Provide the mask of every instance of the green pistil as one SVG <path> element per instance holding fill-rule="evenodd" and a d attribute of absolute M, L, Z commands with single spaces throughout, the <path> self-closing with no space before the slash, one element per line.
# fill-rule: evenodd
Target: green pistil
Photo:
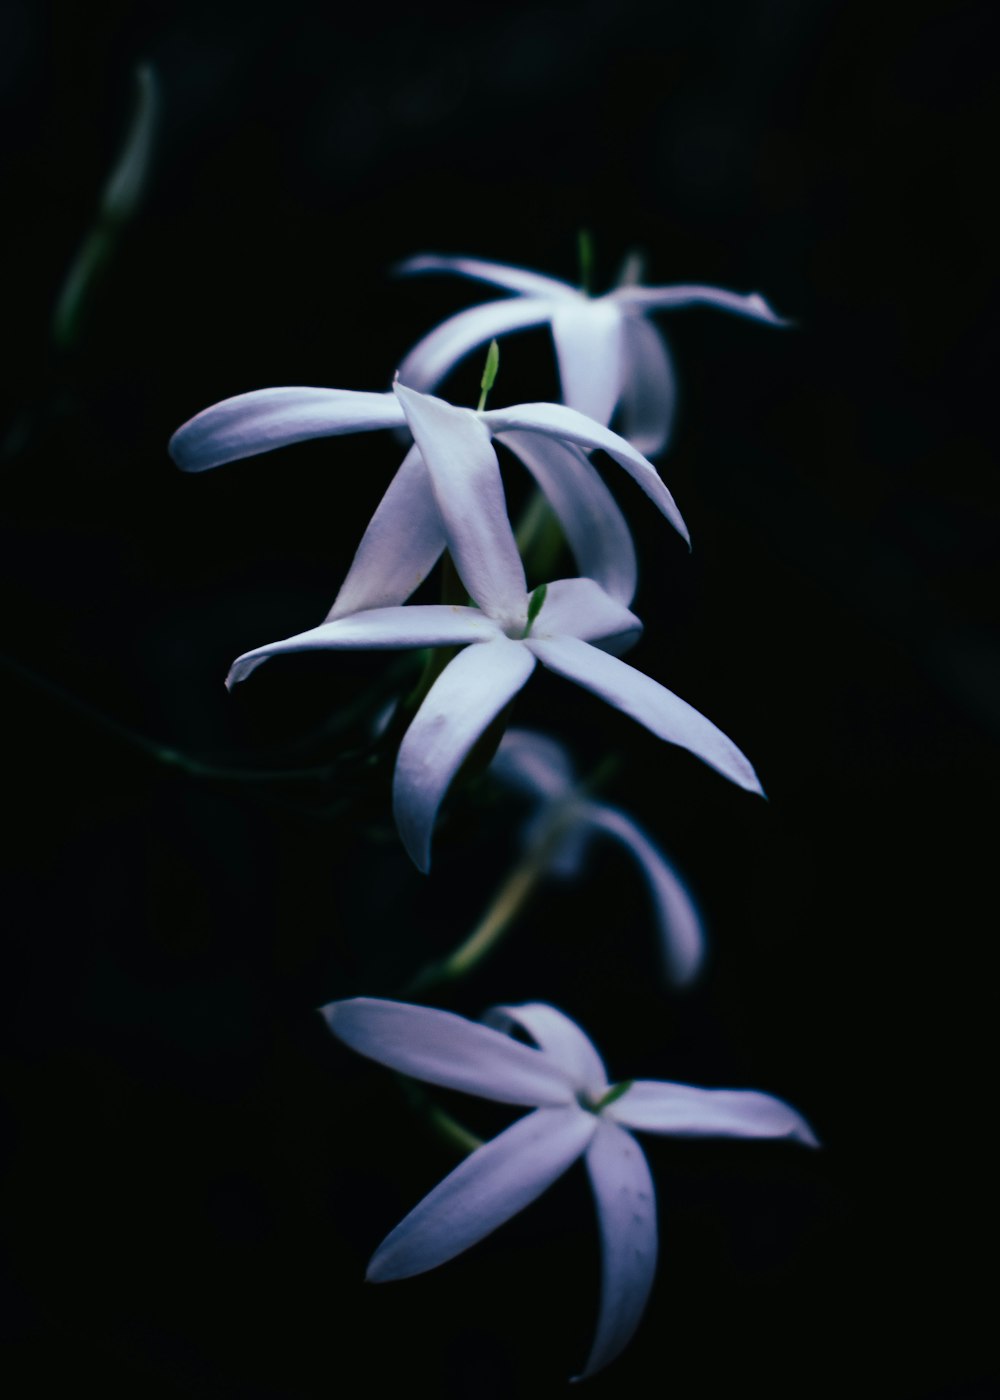
<path fill-rule="evenodd" d="M 493 339 L 490 344 L 481 381 L 481 392 L 476 412 L 484 411 L 489 393 L 493 386 L 497 375 L 499 364 L 499 349 L 497 340 Z"/>
<path fill-rule="evenodd" d="M 530 634 L 533 625 L 543 606 L 547 592 L 547 584 L 541 584 L 534 590 L 529 601 L 526 624 L 521 639 L 526 639 Z"/>
<path fill-rule="evenodd" d="M 582 1105 L 594 1114 L 600 1113 L 605 1108 L 623 1096 L 632 1086 L 634 1081 L 630 1079 L 610 1087 L 604 1095 L 595 1103 L 585 1101 Z"/>
<path fill-rule="evenodd" d="M 580 290 L 590 296 L 593 283 L 593 267 L 594 259 L 593 240 L 590 231 L 586 229 L 579 229 L 578 234 L 578 252 L 580 275 Z"/>

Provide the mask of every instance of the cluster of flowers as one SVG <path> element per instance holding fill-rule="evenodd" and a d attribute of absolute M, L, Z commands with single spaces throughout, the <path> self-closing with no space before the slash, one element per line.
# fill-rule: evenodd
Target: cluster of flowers
<path fill-rule="evenodd" d="M 669 743 L 682 746 L 742 789 L 761 792 L 753 766 L 729 738 L 685 701 L 620 659 L 643 626 L 630 609 L 637 585 L 636 554 L 625 519 L 587 454 L 601 449 L 630 475 L 687 542 L 687 526 L 649 457 L 667 445 L 674 411 L 674 376 L 666 344 L 645 312 L 699 302 L 771 324 L 781 323 L 764 299 L 702 286 L 642 287 L 627 279 L 607 296 L 592 298 L 566 283 L 518 268 L 461 258 L 418 257 L 402 265 L 403 273 L 452 272 L 497 285 L 513 295 L 472 307 L 443 322 L 405 357 L 389 393 L 288 386 L 242 394 L 204 410 L 177 431 L 169 449 L 180 467 L 196 472 L 307 439 L 382 428 L 408 429 L 414 440 L 367 528 L 328 616 L 318 627 L 238 656 L 226 684 L 241 681 L 267 659 L 304 650 L 458 648 L 428 688 L 401 741 L 393 777 L 393 813 L 404 847 L 420 870 L 428 871 L 436 817 L 451 783 L 475 746 L 527 682 L 537 663 L 596 694 Z M 474 1152 L 385 1239 L 370 1263 L 370 1279 L 397 1279 L 425 1271 L 460 1253 L 524 1207 L 583 1155 L 592 1182 L 603 1247 L 602 1301 L 595 1339 L 583 1377 L 603 1368 L 626 1344 L 638 1325 L 652 1286 L 657 1250 L 653 1188 L 647 1165 L 628 1128 L 671 1134 L 790 1138 L 816 1145 L 809 1126 L 790 1106 L 768 1095 L 644 1081 L 611 1084 L 593 1044 L 564 1013 L 541 1003 L 494 1008 L 479 1025 L 447 1012 L 397 1002 L 355 997 L 323 1008 L 332 1032 L 361 1054 L 428 1082 L 535 1110 Z M 543 736 L 511 729 L 494 760 L 497 774 L 542 805 L 532 831 L 548 830 L 554 870 L 578 871 L 590 836 L 603 831 L 626 844 L 647 877 L 663 935 L 667 972 L 677 984 L 691 979 L 701 960 L 704 939 L 696 908 L 672 866 L 627 815 L 580 792 L 562 746 Z M 463 357 L 512 330 L 546 324 L 552 328 L 564 401 L 485 409 L 497 357 L 492 348 L 478 409 L 456 407 L 429 393 Z M 579 574 L 529 589 L 506 503 L 494 441 L 503 444 L 527 468 L 560 525 Z M 470 602 L 407 603 L 446 550 Z M 623 432 L 608 426 L 617 411 Z"/>

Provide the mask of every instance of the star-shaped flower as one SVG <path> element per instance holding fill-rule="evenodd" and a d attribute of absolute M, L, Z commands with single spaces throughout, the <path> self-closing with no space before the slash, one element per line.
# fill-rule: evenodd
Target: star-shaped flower
<path fill-rule="evenodd" d="M 501 1102 L 531 1107 L 535 1110 L 477 1149 L 423 1199 L 383 1241 L 369 1263 L 367 1278 L 376 1282 L 406 1278 L 434 1268 L 471 1247 L 537 1198 L 581 1156 L 585 1159 L 595 1200 L 602 1251 L 601 1301 L 595 1338 L 580 1379 L 594 1374 L 620 1354 L 639 1324 L 653 1283 L 658 1255 L 654 1186 L 644 1155 L 629 1129 L 679 1136 L 791 1139 L 815 1147 L 818 1142 L 805 1120 L 784 1101 L 756 1091 L 703 1089 L 676 1083 L 636 1080 L 612 1085 L 597 1050 L 579 1027 L 555 1007 L 538 1003 L 493 1008 L 482 1025 L 444 1011 L 377 999 L 357 998 L 328 1004 L 322 1011 L 332 1032 L 355 1051 L 416 1079 Z M 524 1045 L 504 1033 L 520 1029 L 536 1044 Z"/>
<path fill-rule="evenodd" d="M 649 287 L 626 284 L 594 298 L 562 280 L 499 263 L 464 257 L 423 255 L 407 259 L 395 269 L 401 273 L 450 273 L 484 281 L 517 295 L 471 307 L 444 321 L 410 351 L 398 369 L 401 380 L 412 388 L 431 390 L 471 351 L 511 331 L 549 323 L 554 340 L 564 402 L 606 425 L 620 404 L 624 436 L 648 457 L 664 449 L 672 428 L 676 395 L 675 375 L 666 343 L 658 329 L 645 318 L 649 312 L 692 305 L 706 305 L 774 325 L 786 324 L 759 294 L 744 295 L 704 285 Z"/>
<path fill-rule="evenodd" d="M 547 867 L 553 874 L 572 879 L 580 875 L 592 839 L 603 834 L 617 840 L 632 855 L 644 876 L 653 902 L 666 975 L 675 986 L 692 983 L 701 968 L 705 952 L 705 933 L 702 919 L 689 891 L 670 861 L 627 812 L 590 796 L 577 781 L 566 748 L 554 739 L 526 729 L 512 728 L 505 733 L 490 769 L 506 785 L 525 793 L 538 804 L 524 836 L 528 849 L 544 849 L 555 837 Z"/>
<path fill-rule="evenodd" d="M 503 496 L 493 439 L 508 447 L 530 471 L 557 516 L 580 570 L 622 603 L 630 603 L 636 588 L 636 559 L 629 529 L 616 503 L 583 450 L 603 449 L 636 480 L 686 541 L 689 534 L 677 506 L 653 465 L 634 447 L 606 427 L 563 405 L 536 403 L 480 412 L 452 406 L 398 384 L 388 394 L 304 387 L 272 388 L 234 396 L 201 412 L 175 432 L 168 447 L 176 463 L 185 471 L 201 471 L 307 439 L 394 427 L 413 427 L 416 419 L 431 421 L 439 450 L 430 461 L 419 440 L 405 458 L 373 516 L 328 618 L 404 602 L 427 576 L 445 548 L 446 530 L 441 514 L 479 514 L 488 525 L 490 507 L 477 504 L 478 492 L 491 504 Z"/>
<path fill-rule="evenodd" d="M 398 393 L 430 479 L 449 553 L 475 606 L 414 605 L 373 608 L 328 620 L 314 629 L 245 653 L 233 664 L 226 684 L 242 681 L 264 660 L 289 652 L 332 649 L 402 649 L 418 647 L 464 647 L 434 682 L 401 742 L 393 780 L 393 811 L 404 846 L 420 869 L 429 869 L 431 836 L 436 815 L 449 785 L 476 742 L 525 684 L 538 662 L 600 696 L 663 739 L 686 748 L 742 788 L 760 794 L 761 788 L 750 762 L 723 732 L 679 697 L 609 653 L 625 649 L 642 631 L 638 618 L 590 578 L 564 579 L 528 593 L 523 566 L 506 512 L 502 486 L 488 435 L 475 415 L 400 387 Z"/>

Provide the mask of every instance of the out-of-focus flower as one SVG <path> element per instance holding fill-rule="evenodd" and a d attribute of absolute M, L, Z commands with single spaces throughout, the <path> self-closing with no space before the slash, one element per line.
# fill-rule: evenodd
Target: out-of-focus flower
<path fill-rule="evenodd" d="M 525 845 L 530 849 L 551 849 L 547 867 L 553 874 L 574 879 L 581 874 L 591 840 L 603 834 L 617 840 L 632 855 L 644 876 L 653 902 L 667 979 L 679 986 L 693 982 L 702 965 L 705 952 L 705 932 L 701 916 L 687 887 L 670 861 L 630 816 L 617 807 L 589 796 L 577 781 L 566 748 L 556 740 L 529 730 L 512 727 L 505 733 L 490 769 L 505 784 L 526 794 L 538 805 L 525 831 Z"/>
<path fill-rule="evenodd" d="M 322 1012 L 332 1032 L 355 1051 L 416 1079 L 505 1103 L 531 1107 L 535 1110 L 477 1149 L 423 1199 L 383 1241 L 369 1263 L 367 1278 L 375 1283 L 406 1278 L 434 1268 L 468 1249 L 536 1199 L 582 1155 L 594 1194 L 602 1252 L 601 1301 L 595 1337 L 580 1380 L 597 1372 L 622 1352 L 640 1322 L 654 1279 L 658 1251 L 654 1185 L 644 1155 L 629 1129 L 679 1136 L 789 1139 L 815 1147 L 818 1141 L 801 1115 L 781 1099 L 751 1090 L 711 1090 L 667 1082 L 634 1080 L 612 1085 L 594 1045 L 578 1026 L 557 1008 L 539 1003 L 493 1008 L 482 1025 L 444 1011 L 383 1000 L 360 998 L 329 1003 Z M 524 1030 L 536 1046 L 521 1044 L 504 1032 Z"/>
<path fill-rule="evenodd" d="M 773 325 L 786 324 L 758 293 L 746 295 L 702 285 L 651 287 L 623 284 L 605 295 L 593 298 L 562 280 L 499 263 L 464 257 L 422 255 L 407 259 L 395 269 L 401 273 L 450 273 L 484 281 L 517 295 L 466 309 L 442 323 L 409 352 L 398 369 L 401 380 L 413 388 L 430 391 L 470 352 L 511 331 L 549 323 L 554 339 L 564 401 L 570 406 L 607 425 L 620 404 L 623 435 L 648 457 L 665 448 L 673 422 L 677 385 L 667 345 L 658 329 L 646 317 L 648 312 L 702 304 Z"/>

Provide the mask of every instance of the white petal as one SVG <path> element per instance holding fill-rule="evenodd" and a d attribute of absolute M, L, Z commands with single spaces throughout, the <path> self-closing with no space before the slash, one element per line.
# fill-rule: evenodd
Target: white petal
<path fill-rule="evenodd" d="M 524 644 L 500 636 L 485 645 L 468 648 L 450 662 L 429 691 L 407 731 L 400 746 L 393 781 L 393 811 L 403 845 L 419 869 L 429 870 L 431 840 L 438 809 L 454 776 L 480 736 L 526 682 L 534 667 L 534 659 Z"/>
<path fill-rule="evenodd" d="M 762 795 L 762 789 L 750 762 L 727 736 L 698 711 L 654 680 L 608 654 L 573 637 L 563 637 L 547 640 L 531 636 L 525 643 L 547 667 L 589 689 L 649 729 L 660 738 L 683 747 L 742 788 Z"/>
<path fill-rule="evenodd" d="M 642 623 L 624 604 L 617 602 L 590 578 L 574 578 L 554 581 L 548 585 L 543 605 L 532 627 L 531 637 L 541 639 L 566 635 L 596 644 L 610 643 L 607 649 L 617 652 L 635 643 L 642 632 Z"/>
<path fill-rule="evenodd" d="M 392 650 L 426 647 L 460 645 L 503 638 L 497 626 L 478 609 L 447 605 L 412 605 L 369 610 L 334 620 L 284 640 L 255 649 L 242 655 L 233 663 L 226 681 L 227 687 L 243 680 L 262 662 L 281 654 L 314 650 Z"/>
<path fill-rule="evenodd" d="M 609 300 L 581 299 L 557 307 L 552 319 L 552 331 L 557 353 L 563 399 L 566 404 L 604 425 L 608 423 L 619 397 L 622 383 L 622 354 L 621 333 L 623 317 L 618 307 Z"/>
<path fill-rule="evenodd" d="M 396 265 L 394 272 L 401 275 L 425 273 L 443 273 L 459 275 L 482 281 L 519 293 L 531 296 L 555 297 L 569 300 L 582 299 L 576 288 L 561 280 L 501 263 L 459 256 L 415 255 Z"/>
<path fill-rule="evenodd" d="M 791 324 L 778 315 L 764 298 L 758 294 L 740 294 L 710 286 L 690 284 L 679 284 L 674 286 L 656 287 L 622 287 L 609 294 L 610 298 L 624 305 L 648 311 L 700 304 L 778 326 Z"/>
<path fill-rule="evenodd" d="M 574 443 L 588 449 L 602 449 L 615 459 L 637 482 L 686 541 L 690 543 L 688 531 L 673 498 L 652 464 L 623 438 L 571 408 L 561 405 L 535 403 L 484 412 L 481 416 L 494 435 L 519 430 L 540 433 Z"/>
<path fill-rule="evenodd" d="M 520 1005 L 500 1005 L 491 1008 L 482 1018 L 487 1024 L 508 1031 L 518 1027 L 527 1032 L 545 1055 L 567 1075 L 578 1093 L 600 1098 L 608 1088 L 607 1071 L 595 1047 L 579 1026 L 557 1008 L 544 1003 L 529 1003 Z"/>
<path fill-rule="evenodd" d="M 705 931 L 697 906 L 674 868 L 657 846 L 653 844 L 639 826 L 626 814 L 607 804 L 589 802 L 582 808 L 587 820 L 621 842 L 635 858 L 645 877 L 656 908 L 662 950 L 668 978 L 677 985 L 689 984 L 700 970 L 705 951 Z"/>
<path fill-rule="evenodd" d="M 451 406 L 444 401 L 397 385 L 395 389 L 427 468 L 456 568 L 471 596 L 489 614 L 508 625 L 526 617 L 527 597 L 524 570 L 509 521 L 499 467 L 489 433 L 476 413 Z"/>
<path fill-rule="evenodd" d="M 601 1242 L 602 1264 L 601 1303 L 594 1342 L 583 1373 L 573 1379 L 582 1380 L 608 1365 L 627 1345 L 642 1318 L 655 1277 L 658 1249 L 655 1190 L 643 1152 L 630 1134 L 603 1118 L 588 1148 L 585 1159 L 595 1199 Z"/>
<path fill-rule="evenodd" d="M 351 1049 L 415 1079 L 502 1102 L 529 1106 L 574 1104 L 574 1092 L 565 1074 L 539 1051 L 511 1040 L 508 1036 L 451 1012 L 389 1000 L 361 997 L 333 1002 L 320 1009 L 331 1031 Z"/>
<path fill-rule="evenodd" d="M 531 473 L 548 500 L 564 532 L 580 573 L 595 580 L 609 595 L 627 606 L 633 599 L 637 584 L 637 562 L 631 534 L 625 519 L 600 475 L 579 447 L 540 433 L 504 433 L 498 440 L 514 452 Z"/>
<path fill-rule="evenodd" d="M 443 378 L 472 351 L 509 332 L 546 323 L 552 315 L 553 300 L 530 297 L 490 302 L 464 310 L 441 323 L 410 350 L 397 369 L 400 382 L 415 390 L 428 391 L 434 389 Z"/>
<path fill-rule="evenodd" d="M 169 443 L 169 453 L 183 470 L 197 472 L 235 460 L 264 453 L 289 444 L 318 437 L 400 426 L 404 421 L 401 408 L 391 394 L 307 387 L 277 387 L 234 396 L 200 412 L 175 432 Z"/>
<path fill-rule="evenodd" d="M 791 1139 L 810 1146 L 818 1146 L 818 1141 L 805 1119 L 786 1102 L 768 1094 L 747 1090 L 712 1090 L 676 1083 L 638 1080 L 620 1097 L 602 1112 L 630 1128 L 666 1135 Z"/>
<path fill-rule="evenodd" d="M 445 534 L 428 473 L 418 450 L 415 445 L 408 453 L 391 482 L 365 532 L 348 573 L 326 620 L 331 621 L 360 611 L 402 604 L 416 589 L 433 568 L 445 546 Z"/>
<path fill-rule="evenodd" d="M 658 328 L 641 316 L 626 316 L 623 327 L 623 370 L 620 406 L 622 435 L 647 457 L 653 457 L 664 449 L 670 437 L 676 406 L 676 378 L 668 348 Z"/>
<path fill-rule="evenodd" d="M 523 792 L 548 799 L 556 799 L 571 791 L 574 783 L 574 773 L 565 747 L 556 740 L 527 729 L 511 728 L 505 733 L 490 770 L 505 783 Z"/>
<path fill-rule="evenodd" d="M 539 1108 L 472 1153 L 416 1206 L 381 1244 L 370 1262 L 367 1274 L 368 1281 L 381 1282 L 413 1276 L 442 1264 L 481 1240 L 540 1196 L 584 1151 L 598 1124 L 594 1116 L 575 1106 L 560 1108 Z"/>

